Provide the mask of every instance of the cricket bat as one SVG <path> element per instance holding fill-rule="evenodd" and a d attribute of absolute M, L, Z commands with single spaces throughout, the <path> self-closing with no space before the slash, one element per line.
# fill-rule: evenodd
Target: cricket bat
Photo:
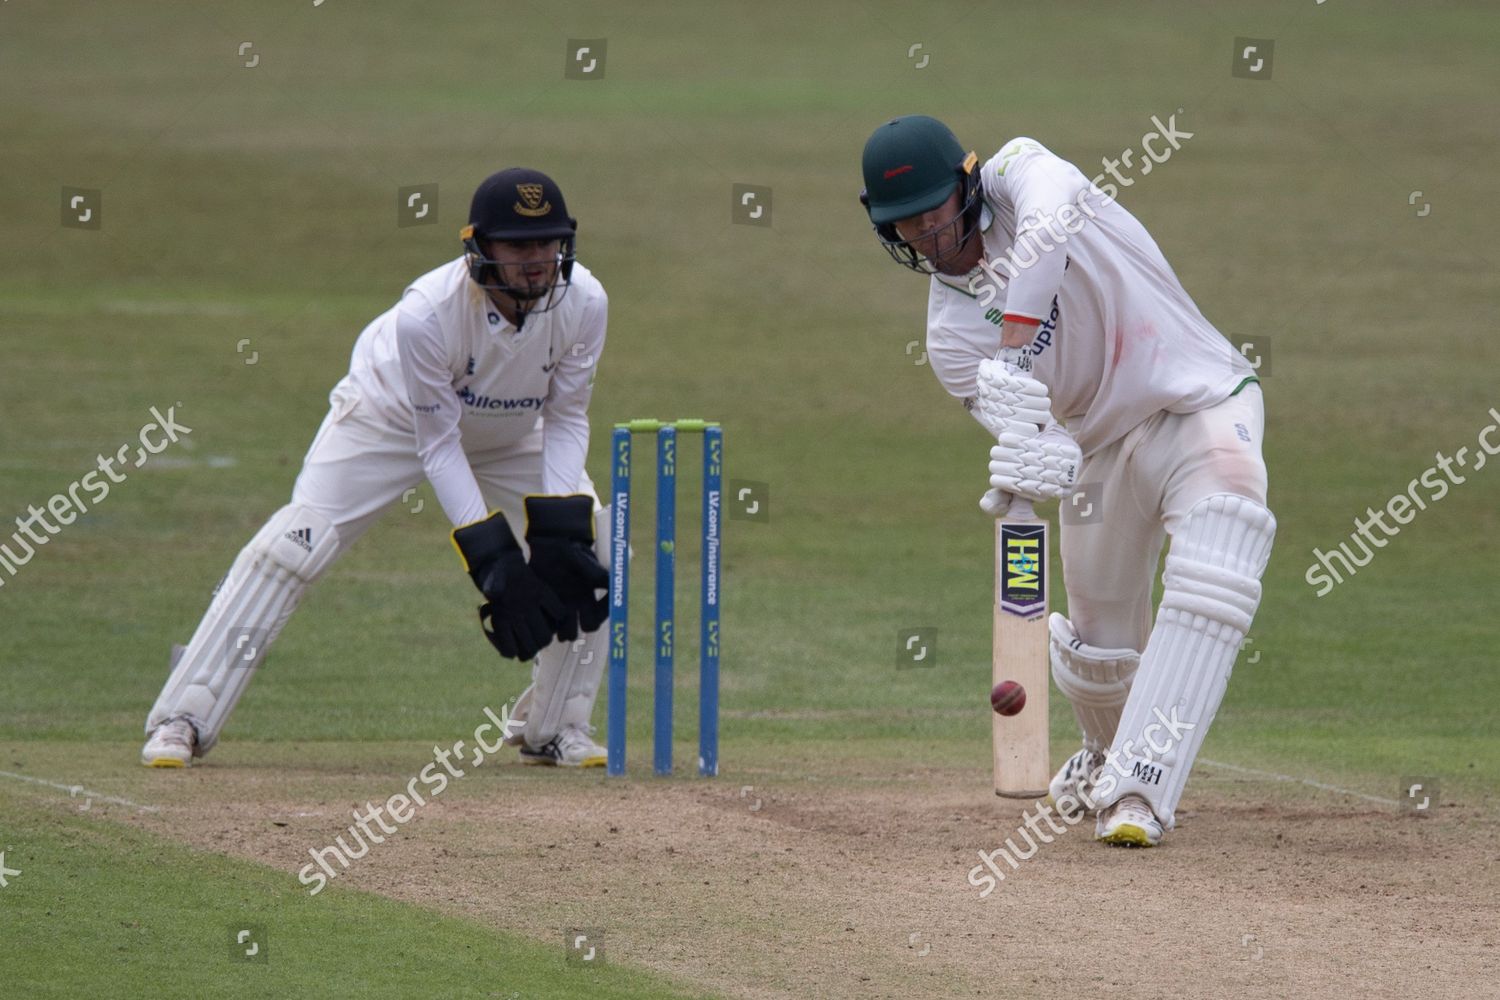
<path fill-rule="evenodd" d="M 1034 513 L 1031 501 L 1015 496 L 1005 516 L 996 522 L 996 593 L 994 609 L 992 684 L 1008 680 L 1018 682 L 1025 691 L 1025 706 L 1011 717 L 993 713 L 994 788 L 998 796 L 1030 799 L 1046 796 L 1051 776 L 1049 750 L 1048 525 Z"/>

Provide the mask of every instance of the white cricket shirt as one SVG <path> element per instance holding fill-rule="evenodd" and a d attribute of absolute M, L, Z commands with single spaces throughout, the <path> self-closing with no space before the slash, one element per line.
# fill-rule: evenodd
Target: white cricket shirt
<path fill-rule="evenodd" d="M 482 519 L 489 513 L 469 463 L 469 456 L 517 445 L 542 427 L 543 493 L 573 493 L 582 479 L 589 438 L 587 410 L 606 332 L 607 297 L 601 284 L 582 264 L 574 263 L 569 290 L 556 308 L 528 317 L 518 332 L 471 279 L 462 256 L 423 275 L 408 286 L 399 302 L 368 325 L 355 344 L 349 377 L 392 426 L 411 429 L 423 467 L 448 518 L 456 527 Z"/>
<path fill-rule="evenodd" d="M 1229 397 L 1254 375 L 1254 369 L 1199 311 L 1142 223 L 1092 184 L 1077 168 L 1029 138 L 1012 139 L 981 168 L 984 254 L 993 274 L 978 268 L 967 278 L 933 276 L 929 288 L 927 351 L 934 372 L 946 390 L 972 407 L 979 361 L 995 357 L 1001 347 L 1001 321 L 1009 319 L 1037 325 L 1032 348 L 1034 376 L 1049 387 L 1054 417 L 1066 425 L 1085 456 L 1116 440 L 1158 411 L 1195 412 Z"/>

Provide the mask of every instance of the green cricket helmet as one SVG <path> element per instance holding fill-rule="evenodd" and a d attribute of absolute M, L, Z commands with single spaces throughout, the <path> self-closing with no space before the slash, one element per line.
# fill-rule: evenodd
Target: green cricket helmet
<path fill-rule="evenodd" d="M 965 151 L 951 130 L 939 120 L 921 114 L 898 117 L 878 127 L 865 144 L 862 161 L 864 186 L 860 199 L 880 240 L 894 260 L 922 274 L 937 273 L 936 259 L 919 254 L 896 230 L 896 222 L 940 207 L 957 189 L 960 193 L 960 210 L 945 227 L 963 226 L 963 235 L 945 257 L 961 251 L 977 231 L 981 205 L 976 154 Z"/>

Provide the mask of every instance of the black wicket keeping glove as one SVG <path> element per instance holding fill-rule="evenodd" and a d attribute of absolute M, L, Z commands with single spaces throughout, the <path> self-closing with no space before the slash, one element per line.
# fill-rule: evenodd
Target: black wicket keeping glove
<path fill-rule="evenodd" d="M 502 512 L 497 511 L 484 520 L 453 529 L 452 539 L 473 581 L 487 602 L 479 608 L 480 622 L 486 636 L 502 656 L 525 662 L 534 659 L 540 650 L 550 644 L 560 623 L 567 617 L 564 605 L 555 592 L 528 567 L 523 552 Z"/>
<path fill-rule="evenodd" d="M 609 617 L 607 596 L 595 596 L 598 590 L 608 590 L 609 574 L 599 562 L 594 550 L 593 498 L 585 495 L 529 496 L 524 499 L 527 521 L 526 541 L 530 547 L 530 569 L 555 591 L 565 608 L 565 619 L 556 632 L 559 639 L 570 642 L 580 634 L 596 631 Z"/>

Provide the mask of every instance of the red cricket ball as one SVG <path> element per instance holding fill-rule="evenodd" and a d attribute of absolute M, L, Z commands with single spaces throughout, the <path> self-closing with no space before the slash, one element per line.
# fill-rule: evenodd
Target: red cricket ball
<path fill-rule="evenodd" d="M 1026 701 L 1026 695 L 1024 687 L 1015 681 L 1007 680 L 996 685 L 992 690 L 990 700 L 993 710 L 1003 716 L 1014 716 L 1024 708 Z"/>

